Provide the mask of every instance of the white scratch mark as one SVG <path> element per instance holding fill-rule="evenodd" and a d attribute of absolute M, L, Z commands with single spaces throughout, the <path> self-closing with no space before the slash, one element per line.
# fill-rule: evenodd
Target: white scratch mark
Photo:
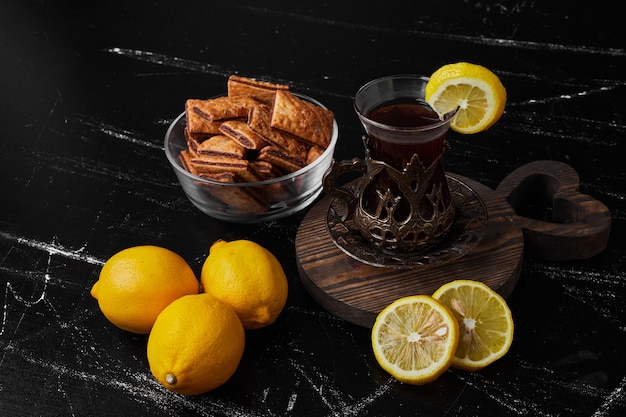
<path fill-rule="evenodd" d="M 74 260 L 83 261 L 95 265 L 103 265 L 105 261 L 88 254 L 83 253 L 85 249 L 85 245 L 77 250 L 70 250 L 58 244 L 55 236 L 52 243 L 47 243 L 10 234 L 6 232 L 0 231 L 0 238 L 11 241 L 47 252 L 51 255 L 59 255 Z"/>
<path fill-rule="evenodd" d="M 234 69 L 218 67 L 210 64 L 189 60 L 186 59 L 148 51 L 116 47 L 105 49 L 106 52 L 156 64 L 197 72 L 221 76 L 225 78 L 233 74 L 239 73 Z M 263 79 L 267 81 L 283 84 L 289 84 L 298 88 L 294 81 L 276 77 L 269 74 L 246 74 L 249 76 Z"/>
<path fill-rule="evenodd" d="M 480 36 L 458 35 L 446 33 L 437 33 L 399 28 L 385 27 L 347 22 L 329 18 L 327 19 L 306 15 L 246 6 L 245 8 L 250 11 L 262 14 L 266 16 L 272 14 L 285 17 L 336 27 L 340 27 L 392 34 L 417 36 L 426 38 L 450 40 L 481 45 L 504 47 L 519 49 L 573 52 L 596 55 L 621 56 L 626 56 L 626 50 L 614 48 L 599 48 L 582 45 L 568 45 L 553 43 L 528 41 L 486 37 Z"/>
<path fill-rule="evenodd" d="M 522 101 L 507 103 L 507 107 L 516 107 L 523 106 L 527 104 L 543 104 L 562 101 L 563 100 L 570 100 L 579 97 L 601 94 L 601 93 L 610 92 L 624 86 L 624 83 L 608 86 L 604 86 L 594 89 L 584 90 L 577 92 L 569 94 L 562 94 L 555 96 L 551 97 L 547 97 L 540 99 L 530 99 Z"/>
<path fill-rule="evenodd" d="M 70 397 L 69 396 L 62 383 L 62 379 L 60 374 L 57 375 L 58 390 L 61 394 L 62 396 L 65 400 L 68 406 L 68 412 L 69 410 L 71 416 L 76 416 L 76 413 L 74 412 L 74 408 Z"/>
<path fill-rule="evenodd" d="M 508 391 L 506 386 L 488 380 L 479 374 L 473 373 L 457 373 L 456 376 L 465 383 L 492 399 L 492 400 L 518 415 L 530 415 L 540 417 L 553 417 L 553 415 L 542 411 L 540 406 L 532 401 L 528 398 L 522 398 L 517 389 L 509 389 Z"/>
<path fill-rule="evenodd" d="M 160 144 L 155 144 L 148 141 L 138 139 L 134 136 L 133 132 L 113 127 L 114 126 L 101 127 L 101 132 L 113 137 L 127 141 L 131 143 L 146 147 L 162 150 L 164 149 L 164 146 Z"/>
<path fill-rule="evenodd" d="M 220 68 L 210 64 L 193 61 L 152 52 L 124 48 L 114 47 L 104 50 L 107 52 L 119 55 L 146 61 L 151 63 L 200 72 L 213 74 L 227 77 L 233 73 L 231 69 Z"/>
<path fill-rule="evenodd" d="M 9 290 L 9 286 L 8 283 L 5 287 L 4 301 L 3 310 L 2 322 L 0 325 L 0 337 L 4 334 L 6 323 L 8 315 L 8 307 L 7 302 Z M 0 360 L 0 365 L 2 364 L 4 359 L 4 354 Z"/>
<path fill-rule="evenodd" d="M 223 401 L 218 398 L 213 398 L 208 402 L 198 402 L 184 395 L 171 392 L 162 387 L 149 373 L 141 372 L 115 372 L 110 377 L 99 372 L 95 374 L 70 368 L 66 365 L 45 360 L 32 356 L 29 352 L 22 350 L 17 350 L 12 346 L 5 350 L 18 355 L 26 361 L 41 368 L 54 372 L 58 378 L 69 378 L 118 390 L 125 394 L 166 411 L 179 411 L 180 407 L 202 415 L 213 415 L 217 414 L 235 417 L 262 417 L 268 414 L 245 409 L 237 404 Z M 122 380 L 120 376 L 126 376 L 128 380 Z"/>
<path fill-rule="evenodd" d="M 354 401 L 353 403 L 349 403 L 345 400 L 351 399 L 346 395 L 336 391 L 333 387 L 327 388 L 323 382 L 326 378 L 324 374 L 318 372 L 316 377 L 323 381 L 319 383 L 314 382 L 312 377 L 306 372 L 303 366 L 291 360 L 292 365 L 309 383 L 311 387 L 319 396 L 322 402 L 330 409 L 333 416 L 357 416 L 361 414 L 364 409 L 381 397 L 390 390 L 396 379 L 391 378 L 383 385 L 380 386 L 367 396 Z M 328 395 L 324 392 L 328 389 Z"/>
<path fill-rule="evenodd" d="M 623 405 L 626 401 L 625 391 L 626 385 L 626 376 L 621 381 L 619 386 L 614 389 L 605 399 L 605 401 L 601 404 L 599 409 L 594 413 L 592 417 L 604 417 L 609 415 L 609 413 L 613 406 L 619 403 Z"/>
<path fill-rule="evenodd" d="M 292 393 L 289 400 L 287 407 L 287 411 L 292 411 L 296 402 L 297 397 L 297 393 Z"/>
<path fill-rule="evenodd" d="M 30 307 L 36 305 L 44 299 L 46 295 L 48 285 L 51 279 L 51 277 L 49 273 L 50 269 L 50 264 L 52 256 L 50 253 L 47 260 L 46 272 L 44 274 L 43 287 L 40 291 L 39 297 L 33 301 L 31 300 L 27 300 L 23 297 L 19 295 L 17 291 L 14 291 L 12 284 L 9 282 L 6 283 L 7 290 L 10 291 L 14 298 L 25 306 Z M 2 327 L 0 334 L 4 333 Z M 5 309 L 5 315 L 6 313 L 6 307 Z M 8 292 L 6 293 L 8 296 Z"/>

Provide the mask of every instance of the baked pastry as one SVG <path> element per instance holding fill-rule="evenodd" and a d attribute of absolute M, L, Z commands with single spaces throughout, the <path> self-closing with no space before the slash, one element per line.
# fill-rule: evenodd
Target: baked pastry
<path fill-rule="evenodd" d="M 252 129 L 246 121 L 233 120 L 222 122 L 219 131 L 245 148 L 253 150 L 258 150 L 267 145 L 266 140 Z"/>
<path fill-rule="evenodd" d="M 274 104 L 272 110 L 271 127 L 285 131 L 310 144 L 319 146 L 326 149 L 330 143 L 333 127 L 333 113 L 329 110 L 302 99 L 288 92 L 280 90 L 276 92 Z"/>
<path fill-rule="evenodd" d="M 289 86 L 281 84 L 276 84 L 235 75 L 231 75 L 227 81 L 228 96 L 232 97 L 237 96 L 247 96 L 252 97 L 256 100 L 271 106 L 273 103 L 276 91 L 278 90 L 289 91 Z"/>
<path fill-rule="evenodd" d="M 250 188 L 243 189 L 238 187 L 226 187 L 218 185 L 208 184 L 203 185 L 209 190 L 213 198 L 228 206 L 230 210 L 242 214 L 249 214 L 262 213 L 268 211 L 268 204 L 261 194 Z M 208 180 L 223 183 L 229 183 L 233 184 L 237 182 L 236 176 L 230 172 L 223 172 L 219 173 L 204 173 L 199 176 Z"/>
<path fill-rule="evenodd" d="M 240 182 L 256 182 L 261 180 L 262 178 L 256 171 L 254 164 L 246 160 L 234 158 L 218 156 L 208 156 L 196 155 L 198 156 L 193 156 L 188 160 L 188 164 L 198 173 L 215 173 L 230 172 L 234 174 L 236 179 Z"/>
<path fill-rule="evenodd" d="M 317 146 L 311 146 L 307 154 L 306 161 L 305 161 L 307 165 L 310 164 L 322 155 L 324 151 L 325 150 Z"/>
<path fill-rule="evenodd" d="M 305 161 L 308 150 L 308 146 L 304 143 L 291 136 L 286 133 L 271 127 L 271 120 L 272 116 L 271 109 L 265 105 L 260 104 L 251 108 L 249 114 L 247 123 L 253 130 L 265 138 L 268 143 L 278 148 L 282 149 L 285 153 L 298 160 Z"/>
<path fill-rule="evenodd" d="M 201 116 L 199 111 L 194 110 L 194 108 L 203 105 L 202 100 L 190 99 L 185 102 L 186 124 L 186 128 L 189 133 L 215 134 L 219 133 L 220 122 L 212 122 Z"/>
<path fill-rule="evenodd" d="M 231 139 L 230 137 L 223 135 L 215 135 L 197 145 L 196 150 L 196 154 L 203 156 L 211 156 L 223 158 L 244 159 L 247 153 L 247 149 Z"/>
<path fill-rule="evenodd" d="M 207 121 L 212 122 L 238 118 L 243 118 L 247 117 L 250 108 L 259 102 L 248 96 L 241 96 L 231 97 L 225 96 L 207 100 L 193 99 L 188 99 L 186 103 L 186 113 L 201 117 Z"/>
<path fill-rule="evenodd" d="M 278 147 L 272 146 L 265 147 L 259 152 L 258 159 L 269 163 L 281 169 L 286 173 L 290 173 L 299 170 L 305 166 L 305 162 L 286 153 Z"/>

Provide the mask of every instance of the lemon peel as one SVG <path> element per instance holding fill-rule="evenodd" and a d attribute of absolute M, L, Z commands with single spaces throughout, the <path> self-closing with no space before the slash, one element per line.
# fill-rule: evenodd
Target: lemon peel
<path fill-rule="evenodd" d="M 288 293 L 288 282 L 281 264 L 271 252 L 262 246 L 250 240 L 241 239 L 233 241 L 218 240 L 210 248 L 208 257 L 203 264 L 201 272 L 201 281 L 204 291 L 220 299 L 231 306 L 235 310 L 246 329 L 259 329 L 274 323 L 286 304 Z"/>
<path fill-rule="evenodd" d="M 173 301 L 182 296 L 199 293 L 199 282 L 190 266 L 180 255 L 166 248 L 150 245 L 141 245 L 127 248 L 116 253 L 107 260 L 101 269 L 98 280 L 93 285 L 89 293 L 98 301 L 99 308 L 108 320 L 121 329 L 138 334 L 148 334 L 160 312 Z"/>
<path fill-rule="evenodd" d="M 181 297 L 166 307 L 158 317 L 148 338 L 147 347 L 147 356 L 150 370 L 156 380 L 168 390 L 191 396 L 198 395 L 216 389 L 228 381 L 236 371 L 243 355 L 245 346 L 245 331 L 237 315 L 231 307 L 209 294 L 203 293 Z"/>
<path fill-rule="evenodd" d="M 426 86 L 425 93 L 425 100 L 440 114 L 446 114 L 458 108 L 457 113 L 451 121 L 451 128 L 458 133 L 467 134 L 474 134 L 487 130 L 497 122 L 504 113 L 508 93 L 497 75 L 487 68 L 481 65 L 465 62 L 460 62 L 451 64 L 443 65 L 432 74 Z"/>

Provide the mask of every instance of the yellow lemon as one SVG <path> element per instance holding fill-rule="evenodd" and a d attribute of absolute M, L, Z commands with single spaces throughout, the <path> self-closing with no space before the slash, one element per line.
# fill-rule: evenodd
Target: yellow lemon
<path fill-rule="evenodd" d="M 148 334 L 160 312 L 173 301 L 182 296 L 199 293 L 199 282 L 188 263 L 178 254 L 168 249 L 156 246 L 147 245 L 128 248 L 115 254 L 105 262 L 100 272 L 98 281 L 92 286 L 90 293 L 98 302 L 99 307 L 106 318 L 115 325 L 127 331 L 139 334 Z"/>
<path fill-rule="evenodd" d="M 275 256 L 268 250 L 256 243 L 248 240 L 238 240 L 229 242 L 221 240 L 214 243 L 211 247 L 208 256 L 203 265 L 201 273 L 201 282 L 205 292 L 213 295 L 231 306 L 239 316 L 245 329 L 258 329 L 273 323 L 279 315 L 286 303 L 288 292 L 288 284 L 283 268 Z"/>
<path fill-rule="evenodd" d="M 452 365 L 453 367 L 468 370 L 479 370 L 490 364 L 504 355 L 509 349 L 513 341 L 514 325 L 511 312 L 505 300 L 487 285 L 481 282 L 469 280 L 456 280 L 441 286 L 432 296 L 450 308 L 459 323 L 460 338 Z"/>
<path fill-rule="evenodd" d="M 480 132 L 488 129 L 501 117 L 504 111 L 507 97 L 506 90 L 497 75 L 487 68 L 483 66 L 466 62 L 443 65 L 432 74 L 426 86 L 425 99 L 439 114 L 445 114 L 457 108 L 459 109 L 451 122 L 451 129 L 463 134 L 471 134 Z"/>
<path fill-rule="evenodd" d="M 380 366 L 398 380 L 409 384 L 420 385 L 433 381 L 449 368 L 457 346 L 459 333 L 457 321 L 447 307 L 431 297 L 424 295 L 418 295 L 401 298 L 393 302 L 379 313 L 373 326 L 371 337 L 374 354 Z"/>
<path fill-rule="evenodd" d="M 147 356 L 151 372 L 156 379 L 168 390 L 191 396 L 201 394 L 223 385 L 235 372 L 238 367 L 244 351 L 245 337 L 243 326 L 232 308 L 210 294 L 196 294 L 179 298 L 166 307 L 159 315 L 148 338 L 147 349 Z"/>

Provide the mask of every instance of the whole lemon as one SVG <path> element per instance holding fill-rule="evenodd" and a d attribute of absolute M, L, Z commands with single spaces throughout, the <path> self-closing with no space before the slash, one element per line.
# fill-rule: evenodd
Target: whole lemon
<path fill-rule="evenodd" d="M 127 248 L 115 254 L 104 263 L 98 280 L 91 289 L 91 295 L 98 300 L 99 307 L 106 318 L 116 326 L 127 331 L 139 334 L 148 334 L 160 312 L 173 301 L 184 295 L 199 293 L 199 282 L 188 263 L 177 253 L 162 247 L 146 245 Z"/>
<path fill-rule="evenodd" d="M 205 292 L 213 295 L 231 306 L 239 316 L 245 329 L 258 329 L 271 324 L 276 320 L 286 303 L 288 292 L 288 286 L 287 279 L 281 264 L 271 252 L 258 244 L 248 240 L 237 240 L 229 242 L 220 239 L 212 245 L 208 256 L 203 265 L 201 273 L 201 281 Z"/>
<path fill-rule="evenodd" d="M 216 388 L 226 382 L 236 371 L 244 351 L 245 339 L 245 332 L 241 323 L 233 309 L 218 299 L 208 294 L 198 294 L 181 297 L 164 309 L 158 317 L 149 336 L 147 346 L 147 356 L 151 372 L 164 387 L 172 391 L 187 395 L 198 395 Z"/>

